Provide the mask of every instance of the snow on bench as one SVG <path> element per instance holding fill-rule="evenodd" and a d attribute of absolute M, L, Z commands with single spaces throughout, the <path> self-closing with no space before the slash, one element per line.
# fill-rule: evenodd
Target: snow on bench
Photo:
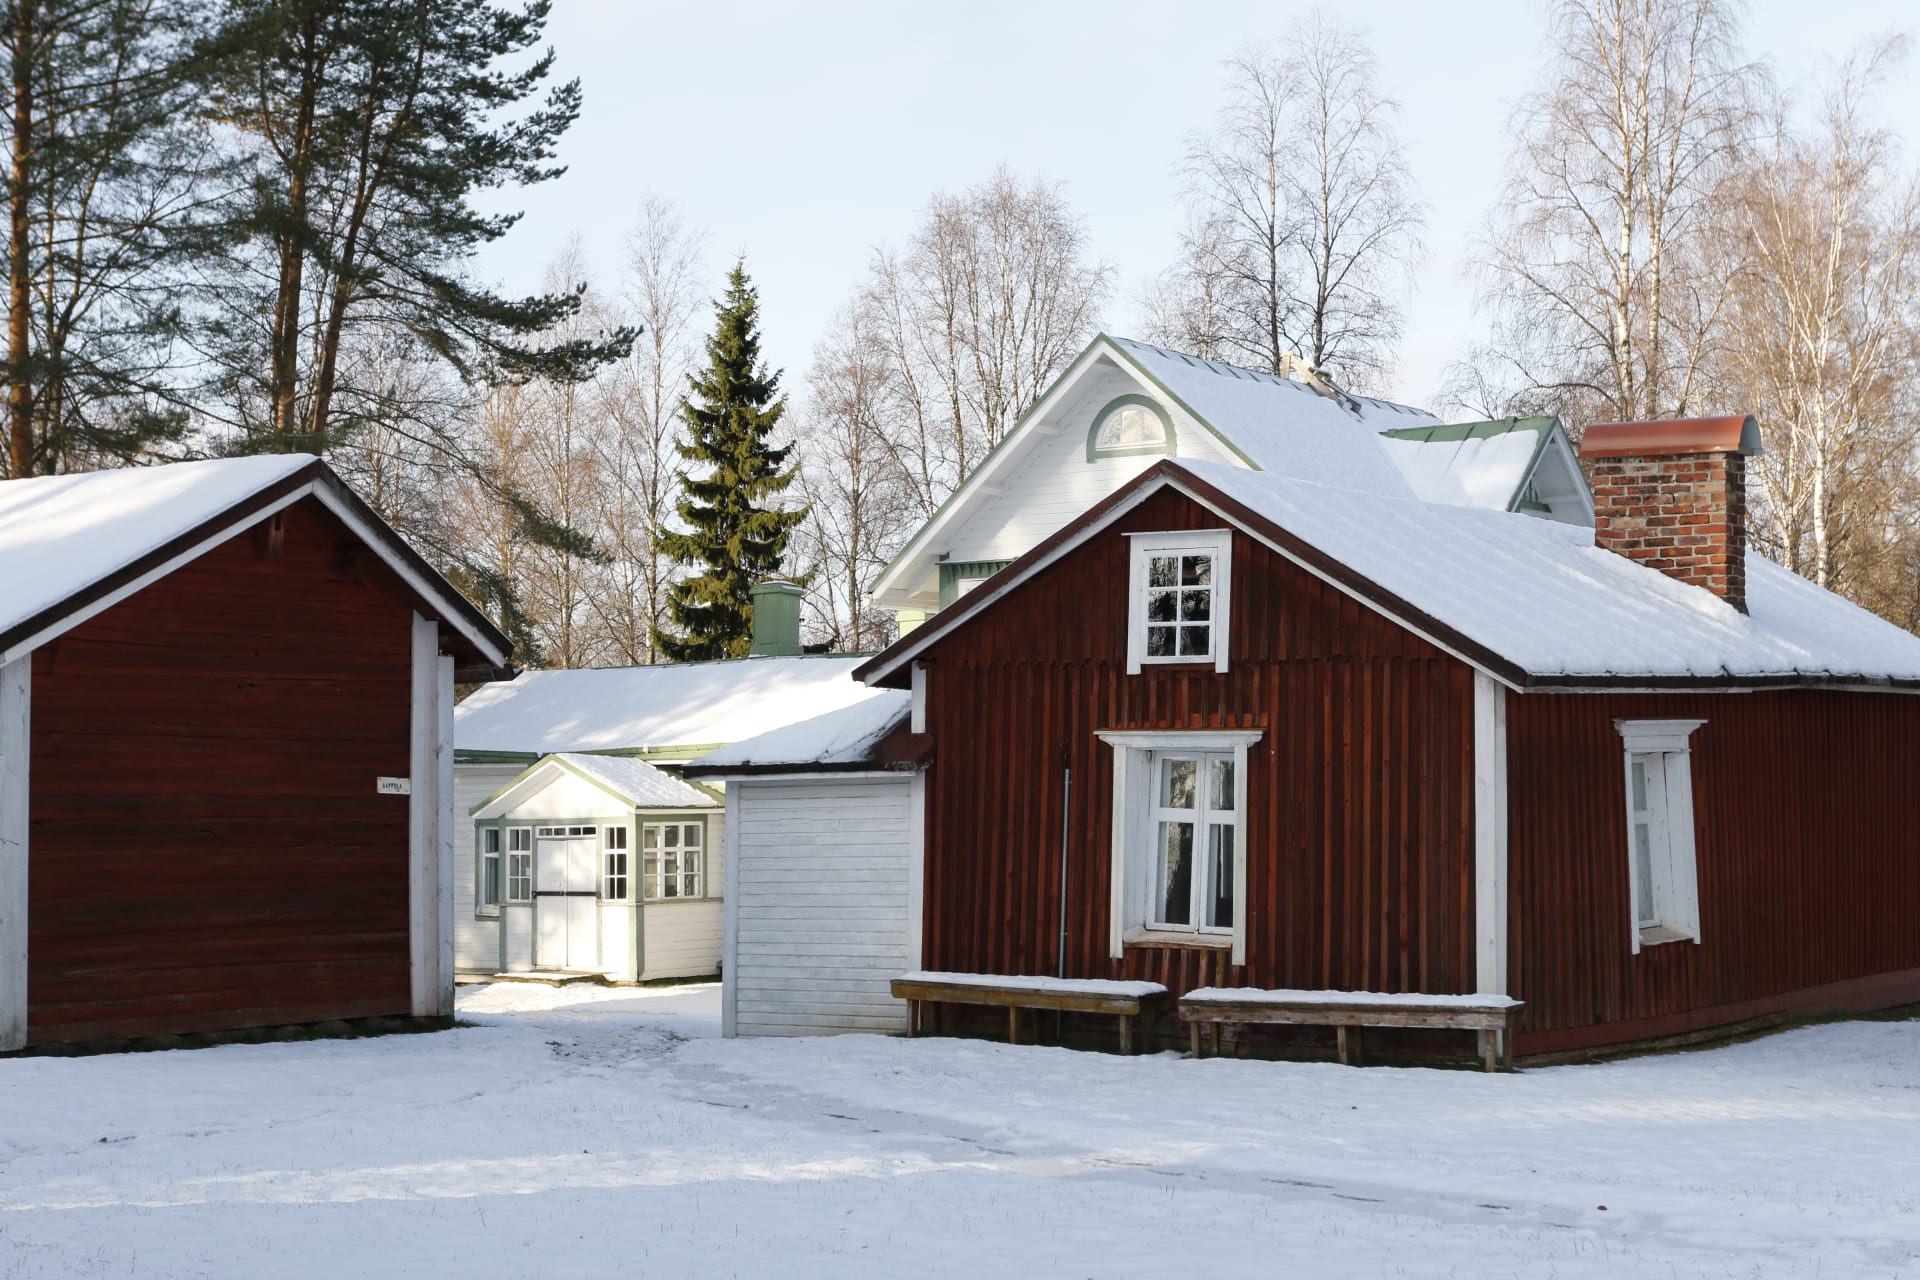
<path fill-rule="evenodd" d="M 1018 1043 L 1018 1015 L 1022 1008 L 1113 1014 L 1118 1018 L 1121 1052 L 1131 1053 L 1133 1022 L 1168 997 L 1168 990 L 1160 983 L 1097 979 L 1076 979 L 1026 975 L 981 974 L 922 970 L 910 972 L 892 980 L 891 994 L 909 1003 L 909 1035 L 917 1035 L 921 1028 L 921 1009 L 925 1002 L 985 1005 L 1008 1008 L 1009 1043 Z"/>
<path fill-rule="evenodd" d="M 1201 1025 L 1206 1024 L 1216 1052 L 1220 1025 L 1230 1023 L 1261 1023 L 1335 1026 L 1340 1063 L 1349 1063 L 1349 1029 L 1366 1026 L 1447 1028 L 1477 1031 L 1481 1037 L 1483 1069 L 1493 1072 L 1499 1064 L 1512 1069 L 1512 1036 L 1524 1003 L 1504 995 L 1435 995 L 1302 989 L 1214 988 L 1195 988 L 1180 999 L 1179 1017 L 1189 1024 L 1192 1057 L 1201 1058 Z"/>

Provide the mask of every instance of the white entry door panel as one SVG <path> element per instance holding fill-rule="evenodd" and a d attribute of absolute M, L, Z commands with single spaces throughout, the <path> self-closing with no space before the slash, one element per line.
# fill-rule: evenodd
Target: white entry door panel
<path fill-rule="evenodd" d="M 536 938 L 535 963 L 540 968 L 598 969 L 595 867 L 596 840 L 591 834 L 542 837 L 538 839 L 534 890 Z"/>

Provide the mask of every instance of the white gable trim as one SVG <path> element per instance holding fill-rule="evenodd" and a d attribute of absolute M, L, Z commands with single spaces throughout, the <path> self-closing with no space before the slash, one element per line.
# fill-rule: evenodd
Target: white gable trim
<path fill-rule="evenodd" d="M 930 548 L 929 543 L 971 513 L 974 500 L 1006 492 L 1006 484 L 996 477 L 1016 465 L 1015 456 L 1025 454 L 1027 441 L 1050 426 L 1042 421 L 1070 395 L 1102 356 L 1153 394 L 1176 406 L 1203 430 L 1218 440 L 1225 450 L 1246 467 L 1257 470 L 1255 463 L 1226 435 L 1153 376 L 1141 362 L 1103 333 L 1098 335 L 987 456 L 919 529 L 873 582 L 868 593 L 875 598 L 900 588 L 900 579 Z"/>
<path fill-rule="evenodd" d="M 544 788 L 555 773 L 561 773 L 588 784 L 617 802 L 621 812 L 680 812 L 709 811 L 722 807 L 716 803 L 701 810 L 692 805 L 651 806 L 643 805 L 605 780 L 575 766 L 555 752 L 537 761 L 503 787 L 469 810 L 469 818 L 474 821 L 484 821 L 507 816 L 512 810 Z"/>
<path fill-rule="evenodd" d="M 439 606 L 440 621 L 457 631 L 497 665 L 505 665 L 508 657 L 468 622 L 457 608 L 451 607 L 446 585 L 431 583 L 392 551 L 385 539 L 349 503 L 320 480 L 312 480 L 224 526 L 211 535 L 96 600 L 73 611 L 0 652 L 0 665 L 8 664 L 77 627 L 308 496 L 314 496 L 333 513 L 407 585 L 422 598 Z"/>
<path fill-rule="evenodd" d="M 1013 566 L 999 573 L 965 599 L 969 615 L 992 607 L 1001 598 L 1097 535 L 1162 488 L 1174 489 L 1212 512 L 1271 551 L 1379 615 L 1509 689 L 1520 693 L 1521 686 L 1358 592 L 1229 514 L 1180 479 L 1165 477 L 1140 485 L 1098 519 L 1065 538 L 1046 553 L 1015 572 Z M 866 684 L 875 685 L 889 677 L 947 633 L 938 615 L 910 634 L 908 646 L 863 677 Z"/>
<path fill-rule="evenodd" d="M 0 1052 L 24 1048 L 28 1029 L 28 848 L 29 770 L 31 722 L 30 705 L 31 658 L 24 656 L 0 666 Z"/>

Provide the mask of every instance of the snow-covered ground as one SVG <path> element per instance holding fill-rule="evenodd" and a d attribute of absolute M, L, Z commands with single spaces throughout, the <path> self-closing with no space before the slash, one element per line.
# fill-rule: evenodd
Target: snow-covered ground
<path fill-rule="evenodd" d="M 0 1060 L 0 1277 L 310 1277 L 1045 1276 L 1920 1276 L 1920 1022 L 1833 1024 L 1707 1052 L 1493 1077 L 1467 1072 L 1100 1055 L 1029 1046 L 865 1036 L 793 1041 L 717 1039 L 717 987 L 553 990 L 505 984 L 462 992 L 462 1012 L 481 1026 L 440 1034 L 85 1058 Z"/>

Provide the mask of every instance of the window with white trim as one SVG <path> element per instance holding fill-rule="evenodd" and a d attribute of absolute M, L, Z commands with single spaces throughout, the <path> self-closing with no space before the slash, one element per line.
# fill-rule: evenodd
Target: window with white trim
<path fill-rule="evenodd" d="M 1700 928 L 1689 737 L 1703 720 L 1617 721 L 1625 753 L 1624 782 L 1628 839 L 1627 856 L 1632 948 L 1636 953 L 1644 945 L 1700 939 Z"/>
<path fill-rule="evenodd" d="M 1095 416 L 1087 437 L 1086 458 L 1090 462 L 1103 458 L 1156 454 L 1173 455 L 1176 451 L 1176 438 L 1172 422 L 1164 407 L 1150 397 L 1130 393 L 1110 401 Z"/>
<path fill-rule="evenodd" d="M 603 876 L 602 899 L 612 901 L 624 901 L 628 898 L 629 875 L 629 830 L 625 825 L 604 827 L 602 842 Z"/>
<path fill-rule="evenodd" d="M 1227 644 L 1231 575 L 1231 532 L 1226 530 L 1132 535 L 1128 637 L 1128 672 L 1137 674 L 1145 665 L 1206 663 L 1223 672 L 1227 669 Z"/>
<path fill-rule="evenodd" d="M 642 880 L 645 897 L 650 900 L 666 900 L 702 897 L 704 822 L 671 821 L 645 824 L 642 828 Z"/>
<path fill-rule="evenodd" d="M 501 829 L 495 825 L 476 828 L 476 842 L 478 853 L 476 896 L 476 913 L 480 915 L 496 915 L 501 902 L 502 888 Z"/>
<path fill-rule="evenodd" d="M 1128 945 L 1177 944 L 1231 947 L 1235 964 L 1245 963 L 1246 875 L 1240 834 L 1246 823 L 1246 775 L 1249 750 L 1261 737 L 1256 731 L 1157 734 L 1102 733 L 1115 752 L 1110 920 L 1110 953 L 1121 957 Z"/>
<path fill-rule="evenodd" d="M 512 904 L 526 904 L 532 902 L 532 827 L 508 827 L 507 834 L 506 876 L 506 902 Z"/>

